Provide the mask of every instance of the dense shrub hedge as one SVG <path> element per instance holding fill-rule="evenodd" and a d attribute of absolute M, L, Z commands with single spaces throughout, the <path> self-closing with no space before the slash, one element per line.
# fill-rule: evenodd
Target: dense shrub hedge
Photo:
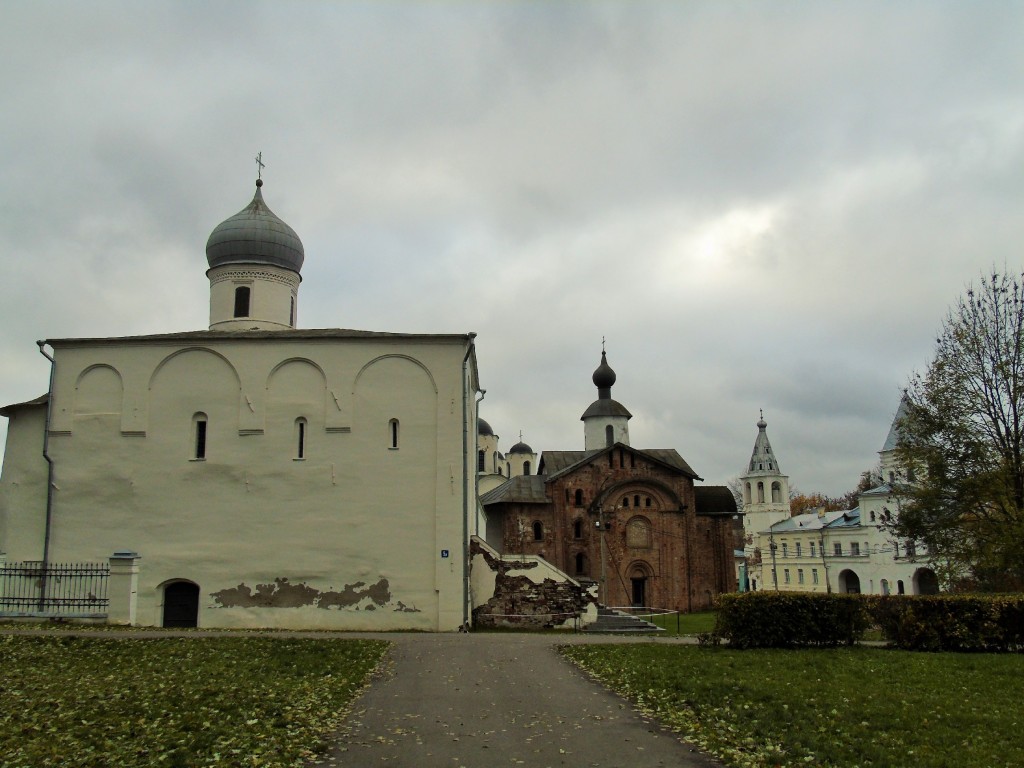
<path fill-rule="evenodd" d="M 851 644 L 861 639 L 869 627 L 879 627 L 884 638 L 897 647 L 910 650 L 951 651 L 1024 651 L 1024 595 L 869 596 L 842 594 L 755 592 L 720 596 L 715 635 L 735 648 L 825 646 Z"/>
<path fill-rule="evenodd" d="M 900 648 L 911 650 L 950 651 L 1024 651 L 1024 595 L 939 595 L 906 597 L 866 597 L 873 623 L 880 628 L 886 640 Z"/>
<path fill-rule="evenodd" d="M 806 593 L 762 592 L 721 595 L 715 631 L 716 635 L 728 640 L 731 647 L 742 648 L 768 647 L 829 646 L 854 643 L 861 638 L 869 623 L 864 601 L 857 595 L 825 595 Z"/>

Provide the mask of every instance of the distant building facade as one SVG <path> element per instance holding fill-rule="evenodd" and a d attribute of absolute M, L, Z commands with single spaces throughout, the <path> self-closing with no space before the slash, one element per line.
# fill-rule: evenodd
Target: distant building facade
<path fill-rule="evenodd" d="M 599 397 L 584 411 L 584 451 L 543 451 L 536 474 L 520 473 L 480 497 L 487 517 L 487 541 L 507 555 L 541 557 L 577 581 L 597 584 L 601 603 L 611 606 L 641 606 L 689 611 L 710 607 L 716 595 L 736 590 L 732 559 L 735 546 L 736 503 L 728 487 L 696 485 L 701 479 L 675 449 L 634 449 L 629 443 L 629 411 L 610 396 L 616 377 L 604 354 L 593 378 Z M 522 442 L 510 455 L 535 456 Z M 511 461 L 513 472 L 528 458 Z"/>
<path fill-rule="evenodd" d="M 745 515 L 745 530 L 749 554 L 747 558 L 747 589 L 760 590 L 880 594 L 935 594 L 939 589 L 936 573 L 925 552 L 917 550 L 913 543 L 894 539 L 884 524 L 898 515 L 900 500 L 898 479 L 905 476 L 898 466 L 895 454 L 900 422 L 905 404 L 901 403 L 879 456 L 883 483 L 860 494 L 858 506 L 849 510 L 812 512 L 789 517 L 789 502 L 776 501 L 773 488 L 788 488 L 787 477 L 769 474 L 778 470 L 777 458 L 769 464 L 768 456 L 775 456 L 768 446 L 763 417 L 758 423 L 759 431 L 749 472 L 742 478 L 744 502 L 751 493 L 750 512 Z M 761 487 L 771 490 L 771 503 L 761 498 Z"/>

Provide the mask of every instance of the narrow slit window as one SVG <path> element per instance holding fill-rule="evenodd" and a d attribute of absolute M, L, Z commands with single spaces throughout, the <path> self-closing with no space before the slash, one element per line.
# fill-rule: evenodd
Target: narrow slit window
<path fill-rule="evenodd" d="M 305 459 L 306 455 L 306 431 L 307 423 L 305 419 L 300 418 L 295 421 L 296 427 L 295 431 L 296 445 L 296 454 L 295 459 L 300 460 Z"/>
<path fill-rule="evenodd" d="M 544 535 L 543 524 L 539 521 L 535 521 L 532 526 L 533 532 L 533 536 L 535 541 L 541 541 L 544 539 Z"/>
<path fill-rule="evenodd" d="M 243 317 L 248 317 L 250 314 L 250 307 L 251 289 L 246 286 L 239 286 L 235 288 L 234 303 L 234 317 L 238 318 Z"/>
<path fill-rule="evenodd" d="M 290 326 L 293 327 L 295 326 L 295 298 L 294 294 L 291 298 L 290 307 L 290 316 L 289 314 L 290 322 Z"/>
<path fill-rule="evenodd" d="M 206 414 L 198 413 L 193 418 L 193 458 L 197 460 L 205 460 L 207 451 L 207 431 L 208 423 Z"/>
<path fill-rule="evenodd" d="M 389 444 L 390 449 L 399 449 L 399 421 L 396 419 L 391 419 L 388 424 Z"/>

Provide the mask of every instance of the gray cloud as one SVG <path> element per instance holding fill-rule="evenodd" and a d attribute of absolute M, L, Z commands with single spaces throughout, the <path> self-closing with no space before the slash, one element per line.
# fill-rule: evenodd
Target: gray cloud
<path fill-rule="evenodd" d="M 213 226 L 249 202 L 256 151 L 265 153 L 268 204 L 300 233 L 308 253 L 299 308 L 301 324 L 401 331 L 477 331 L 486 417 L 508 446 L 522 435 L 536 449 L 582 447 L 580 415 L 595 395 L 589 376 L 598 363 L 602 335 L 619 378 L 614 395 L 634 413 L 631 432 L 637 446 L 677 447 L 706 479 L 719 483 L 740 472 L 753 445 L 759 408 L 764 408 L 773 444 L 794 485 L 841 494 L 873 463 L 908 375 L 926 364 L 943 314 L 968 283 L 993 264 L 1020 270 L 1024 106 L 1020 38 L 1024 12 L 1016 4 L 734 3 L 377 3 L 59 4 L 7 4 L 0 36 L 0 141 L 7 151 L 0 181 L 0 261 L 3 266 L 0 401 L 28 400 L 45 389 L 47 368 L 32 342 L 46 336 L 131 334 L 202 328 L 207 322 L 204 242 Z"/>

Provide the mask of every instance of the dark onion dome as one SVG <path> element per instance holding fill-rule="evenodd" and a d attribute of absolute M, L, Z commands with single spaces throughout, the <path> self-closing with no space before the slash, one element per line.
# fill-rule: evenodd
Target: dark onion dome
<path fill-rule="evenodd" d="M 592 378 L 593 383 L 600 390 L 609 390 L 614 384 L 617 378 L 613 369 L 607 364 L 606 353 L 602 351 L 601 362 L 599 366 L 594 372 Z M 607 395 L 601 394 L 602 397 L 610 397 L 610 391 Z"/>
<path fill-rule="evenodd" d="M 531 447 L 523 442 L 519 442 L 510 448 L 509 454 L 533 454 L 534 452 Z"/>
<path fill-rule="evenodd" d="M 270 210 L 265 203 L 261 192 L 262 180 L 258 180 L 256 192 L 251 203 L 243 210 L 219 224 L 212 232 L 207 242 L 206 251 L 210 268 L 231 264 L 264 264 L 276 266 L 299 273 L 304 260 L 304 251 L 302 243 L 293 229 Z"/>
<path fill-rule="evenodd" d="M 493 436 L 494 434 L 493 430 L 489 423 L 483 419 L 478 417 L 478 434 L 485 436 Z"/>

